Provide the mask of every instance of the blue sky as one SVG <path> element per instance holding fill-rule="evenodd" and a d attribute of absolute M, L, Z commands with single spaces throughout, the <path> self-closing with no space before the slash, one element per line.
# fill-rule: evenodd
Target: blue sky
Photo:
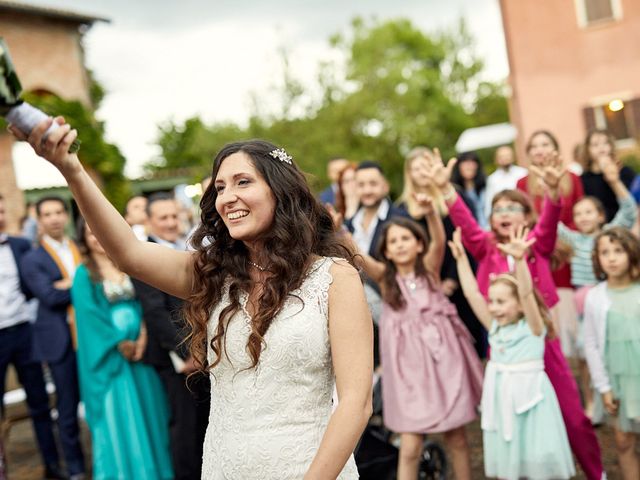
<path fill-rule="evenodd" d="M 508 68 L 498 0 L 359 0 L 355 1 L 253 0 L 180 0 L 20 0 L 25 3 L 81 12 L 109 18 L 111 23 L 96 23 L 85 36 L 86 61 L 108 93 L 97 115 L 106 122 L 108 140 L 118 145 L 127 158 L 127 175 L 139 175 L 141 164 L 156 157 L 159 151 L 153 144 L 159 123 L 171 119 L 178 122 L 198 114 L 206 121 L 230 120 L 243 123 L 247 118 L 253 93 L 268 110 L 272 98 L 269 90 L 282 78 L 278 50 L 282 45 L 289 51 L 293 73 L 313 92 L 316 68 L 320 60 L 337 57 L 329 48 L 328 39 L 334 33 L 347 31 L 351 18 L 375 16 L 380 19 L 407 17 L 426 32 L 453 27 L 460 17 L 464 17 L 476 41 L 476 50 L 486 61 L 486 75 L 493 80 L 506 77 Z M 19 186 L 25 188 L 60 183 L 61 179 L 42 167 L 41 160 L 34 159 L 25 145 L 17 145 L 14 154 Z"/>

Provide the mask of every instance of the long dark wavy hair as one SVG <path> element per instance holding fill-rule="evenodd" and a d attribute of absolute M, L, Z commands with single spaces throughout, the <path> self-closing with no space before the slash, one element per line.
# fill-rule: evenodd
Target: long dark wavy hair
<path fill-rule="evenodd" d="M 215 206 L 217 197 L 215 182 L 220 166 L 230 155 L 241 152 L 248 156 L 258 173 L 270 187 L 276 202 L 273 221 L 270 227 L 259 239 L 264 249 L 262 254 L 271 276 L 264 283 L 256 314 L 251 319 L 251 330 L 246 347 L 252 360 L 251 369 L 258 365 L 266 333 L 271 323 L 284 304 L 290 292 L 300 287 L 309 268 L 317 256 L 341 257 L 353 265 L 353 252 L 335 231 L 330 214 L 313 195 L 302 172 L 296 165 L 285 162 L 269 155 L 278 147 L 264 140 L 251 140 L 226 144 L 215 158 L 211 183 L 204 193 L 200 203 L 201 221 L 190 242 L 195 249 L 193 291 L 185 305 L 184 313 L 189 332 L 187 339 L 191 355 L 202 370 L 209 371 L 219 363 L 225 350 L 225 333 L 227 322 L 241 308 L 240 297 L 241 292 L 251 292 L 254 284 L 249 274 L 249 251 L 243 242 L 232 238 Z M 207 326 L 214 307 L 222 300 L 226 281 L 229 281 L 229 303 L 214 321 L 214 334 L 209 344 L 216 356 L 210 365 L 206 355 L 207 339 Z"/>
<path fill-rule="evenodd" d="M 400 310 L 406 306 L 406 302 L 396 278 L 397 273 L 397 269 L 393 261 L 386 257 L 387 238 L 390 227 L 397 226 L 408 229 L 423 246 L 423 251 L 418 254 L 415 261 L 414 272 L 416 278 L 424 277 L 433 288 L 437 280 L 437 273 L 428 271 L 425 267 L 423 260 L 429 245 L 427 234 L 420 224 L 410 219 L 401 217 L 394 217 L 383 226 L 377 248 L 377 256 L 382 260 L 385 265 L 385 269 L 381 284 L 381 291 L 383 300 L 394 310 Z"/>
<path fill-rule="evenodd" d="M 94 283 L 100 283 L 103 279 L 96 262 L 88 246 L 86 239 L 87 224 L 83 216 L 79 216 L 75 225 L 75 238 L 78 249 L 82 256 L 83 263 L 86 267 L 89 273 L 90 280 Z"/>

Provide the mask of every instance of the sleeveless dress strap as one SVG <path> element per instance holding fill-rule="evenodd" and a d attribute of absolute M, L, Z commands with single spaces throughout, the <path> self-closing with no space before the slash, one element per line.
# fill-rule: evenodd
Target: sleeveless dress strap
<path fill-rule="evenodd" d="M 329 288 L 333 281 L 333 277 L 330 273 L 330 269 L 334 262 L 345 261 L 341 259 L 336 259 L 329 257 L 324 257 L 317 260 L 310 268 L 301 288 L 304 297 L 309 298 L 316 297 L 322 314 L 328 318 L 328 294 Z"/>

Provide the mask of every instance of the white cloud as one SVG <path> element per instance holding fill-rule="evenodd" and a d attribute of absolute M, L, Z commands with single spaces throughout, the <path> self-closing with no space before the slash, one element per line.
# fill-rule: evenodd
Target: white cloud
<path fill-rule="evenodd" d="M 108 92 L 97 115 L 105 121 L 108 140 L 118 145 L 127 159 L 127 175 L 137 176 L 142 164 L 158 155 L 158 147 L 153 145 L 157 132 L 157 125 L 170 119 L 179 122 L 197 114 L 208 122 L 228 120 L 245 123 L 250 109 L 249 92 L 256 92 L 268 111 L 277 104 L 268 89 L 281 80 L 282 68 L 277 48 L 285 45 L 289 52 L 292 71 L 313 95 L 318 61 L 331 55 L 327 39 L 333 33 L 347 30 L 350 21 L 355 15 L 383 18 L 409 17 L 420 28 L 431 30 L 451 27 L 462 14 L 467 20 L 471 31 L 477 40 L 477 50 L 486 60 L 489 78 L 503 78 L 507 72 L 498 0 L 453 0 L 445 3 L 433 0 L 407 0 L 400 2 L 377 0 L 302 2 L 295 0 L 262 1 L 254 0 L 226 0 L 211 2 L 206 0 L 160 1 L 42 0 L 33 2 L 112 18 L 112 24 L 96 23 L 85 36 L 85 50 L 88 65 Z M 32 173 L 18 179 L 22 188 L 43 184 L 50 175 L 39 176 Z M 24 149 L 16 148 L 16 165 L 26 164 Z"/>

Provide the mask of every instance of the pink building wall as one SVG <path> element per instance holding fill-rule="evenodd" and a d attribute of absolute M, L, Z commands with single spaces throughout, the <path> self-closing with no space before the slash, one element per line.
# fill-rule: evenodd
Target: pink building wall
<path fill-rule="evenodd" d="M 516 147 L 520 160 L 525 158 L 525 144 L 531 132 L 544 127 L 558 136 L 564 156 L 569 158 L 575 144 L 583 141 L 587 130 L 583 109 L 619 97 L 640 98 L 640 0 L 619 0 L 622 12 L 622 19 L 585 27 L 579 27 L 576 4 L 584 0 L 500 0 L 510 69 L 509 82 L 513 92 L 510 107 L 511 119 L 519 131 Z"/>

